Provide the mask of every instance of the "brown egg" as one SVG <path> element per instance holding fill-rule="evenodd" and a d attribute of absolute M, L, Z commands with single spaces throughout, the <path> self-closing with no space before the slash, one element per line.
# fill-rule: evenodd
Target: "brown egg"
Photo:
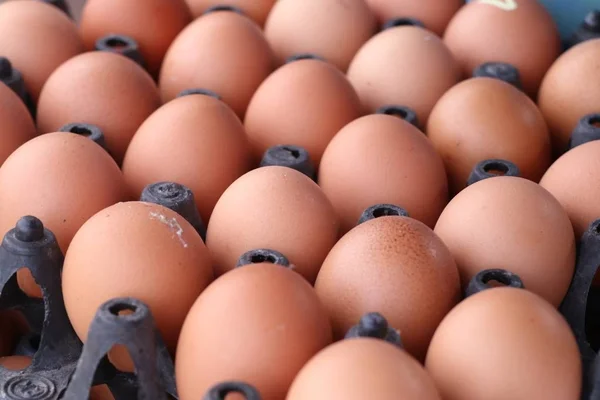
<path fill-rule="evenodd" d="M 170 350 L 174 351 L 180 330 L 187 313 L 198 296 L 211 281 L 213 277 L 210 256 L 201 238 L 191 225 L 177 213 L 159 205 L 140 202 L 123 202 L 102 210 L 87 221 L 76 234 L 66 254 L 62 276 L 62 284 L 66 309 L 70 320 L 78 336 L 85 342 L 90 324 L 97 310 L 104 302 L 117 297 L 131 297 L 138 298 L 149 306 L 161 334 Z M 121 357 L 113 357 L 113 361 L 118 367 L 129 363 Z"/>
<path fill-rule="evenodd" d="M 111 392 L 107 385 L 97 385 L 99 386 L 95 386 L 90 389 L 90 395 L 89 400 L 114 400 L 114 397 Z"/>
<path fill-rule="evenodd" d="M 75 57 L 59 67 L 48 80 L 41 94 L 37 112 L 38 133 L 52 132 L 69 123 L 80 122 L 97 125 L 105 135 L 106 147 L 119 164 L 132 137 L 143 121 L 160 106 L 160 98 L 155 84 L 149 74 L 133 61 L 123 56 L 108 52 L 89 52 Z"/>
<path fill-rule="evenodd" d="M 452 17 L 464 4 L 464 0 L 422 0 L 418 1 L 410 0 L 366 0 L 366 2 L 382 24 L 396 18 L 414 18 L 423 22 L 426 28 L 441 36 Z"/>
<path fill-rule="evenodd" d="M 28 356 L 9 356 L 5 357 L 0 357 L 0 366 L 1 366 L 9 370 L 17 371 L 25 369 L 31 365 L 32 358 Z"/>
<path fill-rule="evenodd" d="M 538 182 L 551 163 L 551 149 L 550 136 L 544 119 L 534 102 L 523 93 L 511 85 L 500 80 L 491 78 L 473 78 L 462 82 L 446 92 L 435 106 L 430 116 L 426 131 L 434 146 L 444 161 L 452 193 L 457 193 L 465 187 L 470 173 L 478 162 L 488 159 L 504 159 L 509 160 L 517 165 L 523 177 Z"/>
<path fill-rule="evenodd" d="M 361 115 L 360 101 L 350 83 L 340 71 L 328 63 L 312 59 L 303 59 L 284 65 L 267 78 L 258 89 L 250 102 L 244 123 L 253 149 L 255 158 L 259 160 L 267 149 L 272 146 L 282 144 L 298 145 L 306 149 L 317 166 L 326 147 L 335 134 L 345 125 Z"/>
<path fill-rule="evenodd" d="M 286 59 L 297 54 L 311 53 L 319 56 L 335 65 L 343 71 L 347 69 L 352 59 L 361 46 L 376 32 L 377 26 L 376 20 L 364 0 L 348 0 L 341 2 L 337 0 L 304 0 L 300 2 L 288 1 L 276 2 L 265 25 L 265 35 L 275 54 L 280 64 L 284 63 Z"/>
<path fill-rule="evenodd" d="M 343 338 L 346 333 L 365 313 L 377 311 L 387 318 L 389 325 L 399 329 L 406 349 L 418 359 L 424 359 L 428 344 L 439 322 L 459 300 L 461 295 L 458 270 L 450 252 L 441 240 L 424 224 L 411 218 L 398 216 L 383 216 L 360 224 L 342 237 L 332 249 L 323 263 L 315 284 L 316 291 L 329 313 L 333 326 L 335 339 Z"/>
<path fill-rule="evenodd" d="M 242 11 L 242 12 L 261 26 L 263 26 L 271 9 L 278 0 L 186 0 L 186 1 L 195 18 L 199 17 L 211 7 L 224 6 L 231 6 L 236 7 Z"/>
<path fill-rule="evenodd" d="M 536 0 L 475 0 L 462 7 L 450 22 L 444 36 L 444 41 L 461 65 L 465 76 L 470 76 L 475 68 L 485 62 L 505 62 L 513 65 L 519 70 L 524 89 L 530 96 L 535 97 L 540 84 L 545 73 L 560 53 L 561 45 L 557 29 L 550 15 L 542 5 Z"/>
<path fill-rule="evenodd" d="M 444 400 L 472 400 L 541 399 L 554 400 L 579 399 L 582 379 L 581 363 L 577 345 L 574 336 L 565 320 L 550 304 L 531 292 L 515 288 L 494 288 L 476 294 L 462 302 L 450 312 L 437 329 L 430 345 L 425 366 L 432 377 Z"/>
<path fill-rule="evenodd" d="M 195 199 L 203 221 L 208 222 L 211 212 L 220 196 L 231 183 L 251 168 L 249 147 L 244 128 L 236 114 L 224 103 L 212 97 L 204 95 L 188 95 L 176 99 L 162 106 L 145 121 L 134 136 L 125 156 L 122 169 L 129 187 L 137 199 L 146 185 L 162 181 L 174 181 L 189 187 L 195 195 Z"/>
<path fill-rule="evenodd" d="M 309 178 L 296 170 L 285 167 L 271 166 L 259 168 L 249 172 L 238 179 L 225 191 L 215 206 L 207 231 L 207 245 L 212 255 L 216 274 L 220 275 L 234 268 L 240 256 L 248 251 L 261 248 L 272 249 L 282 253 L 296 266 L 296 271 L 302 275 L 310 282 L 314 281 L 323 261 L 338 238 L 338 221 L 333 207 L 319 187 Z"/>
<path fill-rule="evenodd" d="M 319 184 L 336 209 L 341 220 L 343 233 L 353 228 L 364 210 L 370 206 L 380 203 L 386 203 L 399 205 L 409 212 L 410 216 L 423 222 L 432 228 L 448 200 L 447 182 L 443 162 L 425 135 L 411 124 L 397 117 L 388 115 L 368 115 L 346 125 L 333 139 L 324 153 L 319 172 Z"/>
<path fill-rule="evenodd" d="M 80 21 L 80 32 L 86 48 L 90 50 L 94 50 L 96 41 L 104 36 L 111 34 L 122 34 L 133 38 L 138 44 L 144 60 L 149 70 L 153 75 L 157 76 L 164 56 L 171 43 L 179 33 L 192 19 L 190 12 L 184 0 L 136 0 L 132 1 L 108 0 L 88 0 L 83 9 Z"/>
<path fill-rule="evenodd" d="M 560 203 L 569 216 L 574 228 L 578 240 L 593 221 L 600 218 L 600 204 L 596 201 L 600 193 L 600 181 L 597 176 L 600 169 L 600 141 L 592 141 L 576 147 L 563 155 L 554 162 L 540 181 L 540 185 L 551 193 Z"/>
<path fill-rule="evenodd" d="M 215 91 L 242 119 L 253 94 L 261 83 L 270 73 L 273 67 L 273 54 L 258 25 L 248 18 L 231 11 L 217 11 L 208 14 L 196 20 L 180 33 L 171 46 L 166 54 L 161 72 L 159 85 L 162 97 L 165 102 L 174 98 L 182 91 L 191 87 L 197 87 Z"/>
<path fill-rule="evenodd" d="M 29 141 L 17 149 L 5 162 L 0 169 L 0 186 L 9 189 L 0 191 L 0 234 L 3 236 L 14 227 L 18 219 L 26 215 L 36 216 L 56 235 L 61 251 L 66 251 L 74 235 L 84 222 L 98 211 L 124 199 L 125 195 L 125 187 L 121 172 L 116 164 L 102 148 L 92 141 L 82 136 L 70 133 L 57 132 L 39 136 Z M 41 297 L 41 292 L 26 269 L 19 271 L 20 285 L 30 296 Z"/>
<path fill-rule="evenodd" d="M 558 307 L 569 288 L 575 265 L 575 239 L 568 216 L 559 203 L 549 192 L 534 182 L 522 178 L 505 176 L 485 179 L 470 186 L 457 195 L 448 205 L 440 216 L 434 231 L 449 248 L 458 266 L 464 288 L 478 272 L 488 269 L 506 269 L 522 278 L 524 286 Z"/>
<path fill-rule="evenodd" d="M 433 381 L 420 364 L 404 351 L 385 341 L 371 338 L 360 338 L 346 340 L 330 345 L 312 358 L 302 369 L 296 377 L 285 400 L 329 400 L 333 399 L 356 400 L 372 399 L 383 400 L 441 400 Z"/>
<path fill-rule="evenodd" d="M 0 7 L 0 54 L 9 59 L 12 63 L 22 74 L 29 94 L 37 101 L 43 85 L 55 69 L 64 62 L 83 51 L 83 46 L 75 24 L 67 15 L 55 7 L 40 1 L 30 0 L 4 2 Z"/>
<path fill-rule="evenodd" d="M 36 128 L 29 112 L 27 108 L 20 98 L 6 85 L 0 83 L 0 167 L 9 155 L 25 142 L 36 136 Z"/>
<path fill-rule="evenodd" d="M 182 330 L 177 350 L 176 365 L 176 377 L 180 400 L 200 399 L 213 384 L 228 380 L 244 381 L 256 387 L 264 400 L 274 400 L 283 399 L 296 374 L 311 357 L 331 342 L 331 328 L 327 315 L 313 289 L 308 283 L 292 270 L 278 265 L 265 263 L 242 266 L 220 277 L 202 293 L 189 312 Z"/>
<path fill-rule="evenodd" d="M 357 53 L 348 70 L 348 78 L 358 93 L 365 108 L 372 112 L 380 107 L 392 104 L 398 104 L 410 107 L 416 112 L 420 121 L 425 124 L 432 108 L 440 97 L 460 79 L 459 67 L 440 38 L 431 32 L 416 26 L 400 26 L 387 29 L 371 38 Z"/>
<path fill-rule="evenodd" d="M 593 39 L 573 47 L 561 56 L 551 67 L 545 77 L 540 88 L 538 99 L 539 106 L 549 126 L 552 136 L 555 151 L 558 155 L 565 150 L 572 133 L 580 118 L 588 114 L 600 112 L 600 75 L 598 71 L 600 67 L 600 39 Z"/>

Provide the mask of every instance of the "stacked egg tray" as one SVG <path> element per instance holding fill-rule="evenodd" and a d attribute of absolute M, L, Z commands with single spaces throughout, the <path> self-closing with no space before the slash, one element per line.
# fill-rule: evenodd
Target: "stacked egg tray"
<path fill-rule="evenodd" d="M 0 246 L 0 311 L 16 311 L 24 317 L 30 329 L 15 345 L 14 355 L 32 357 L 31 365 L 22 371 L 13 371 L 0 366 L 0 399 L 15 400 L 79 400 L 88 398 L 91 388 L 100 385 L 107 385 L 115 400 L 145 399 L 150 400 L 178 399 L 172 358 L 156 328 L 152 314 L 148 306 L 136 298 L 115 298 L 103 304 L 97 311 L 89 330 L 85 344 L 80 341 L 67 316 L 61 286 L 61 274 L 64 258 L 54 234 L 35 216 L 23 216 L 4 237 Z M 578 344 L 584 371 L 581 400 L 600 400 L 600 357 L 597 353 L 600 340 L 600 290 L 592 285 L 600 263 L 600 218 L 592 223 L 578 242 L 575 272 L 567 294 L 558 308 L 572 329 Z M 179 213 L 205 240 L 206 230 L 196 208 L 192 190 L 176 182 L 157 182 L 146 187 L 139 200 L 161 205 Z M 283 166 L 296 169 L 316 181 L 316 174 L 305 149 L 297 146 L 274 146 L 265 153 L 260 166 Z M 372 337 L 402 346 L 400 334 L 379 313 L 368 313 L 348 332 L 345 338 Z M 521 278 L 505 270 L 483 270 L 472 279 L 464 294 L 464 298 L 495 286 L 493 282 L 524 289 Z M 231 393 L 238 393 L 248 400 L 260 400 L 260 394 L 255 388 L 245 382 L 231 381 L 216 385 L 205 395 L 204 400 L 224 400 Z M 468 180 L 468 185 L 495 176 L 492 170 L 501 170 L 503 175 L 519 176 L 518 167 L 507 160 L 484 160 L 474 168 Z M 144 66 L 144 61 L 134 41 L 121 35 L 105 37 L 97 43 L 97 50 L 116 51 Z M 35 108 L 18 74 L 5 59 L 0 59 L 1 79 L 20 96 L 35 116 Z M 474 72 L 474 76 L 491 76 L 520 87 L 518 72 L 506 64 L 491 63 L 483 65 Z M 241 255 L 236 267 L 267 261 L 289 267 L 289 262 L 283 254 L 267 249 L 256 249 Z M 575 130 L 569 145 L 573 147 L 600 138 L 600 128 L 594 123 L 596 116 L 585 116 Z M 109 360 L 107 354 L 116 345 L 126 346 L 135 367 L 135 373 L 119 371 Z M 388 215 L 409 216 L 405 209 L 389 204 L 377 204 L 364 211 L 358 223 Z M 30 298 L 18 287 L 17 270 L 28 268 L 41 290 L 42 298 Z M 103 134 L 96 126 L 84 124 L 69 124 L 60 129 L 64 132 L 81 133 L 106 149 Z M 410 108 L 388 106 L 380 109 L 376 113 L 396 115 L 417 126 L 417 116 Z M 587 22 L 564 44 L 564 48 L 599 35 Z M 68 14 L 70 7 L 62 0 L 43 0 L 58 7 Z M 180 93 L 180 96 L 197 93 L 219 97 L 209 90 L 194 89 Z M 402 19 L 393 21 L 391 26 L 404 24 L 419 25 L 419 20 Z M 301 54 L 289 59 L 319 58 L 310 54 Z"/>

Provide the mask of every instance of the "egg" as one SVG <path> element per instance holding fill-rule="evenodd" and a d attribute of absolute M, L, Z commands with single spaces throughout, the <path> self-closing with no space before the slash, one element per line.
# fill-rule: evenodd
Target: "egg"
<path fill-rule="evenodd" d="M 300 2 L 292 0 L 281 0 L 276 2 L 265 24 L 265 35 L 275 54 L 279 63 L 283 64 L 288 57 L 302 53 L 315 53 L 335 65 L 343 71 L 347 69 L 350 62 L 359 49 L 376 31 L 376 20 L 364 0 L 348 0 L 341 2 L 337 0 L 304 0 Z"/>
<path fill-rule="evenodd" d="M 459 274 L 451 253 L 439 237 L 424 224 L 412 218 L 399 216 L 381 216 L 358 225 L 341 238 L 331 250 L 324 261 L 316 280 L 315 290 L 328 311 L 333 325 L 334 338 L 339 339 L 367 312 L 377 311 L 387 319 L 390 325 L 399 330 L 406 350 L 419 360 L 423 360 L 430 340 L 436 328 L 443 318 L 461 298 Z"/>
<path fill-rule="evenodd" d="M 446 400 L 463 400 L 538 399 L 558 400 L 579 399 L 582 385 L 581 362 L 575 338 L 564 318 L 548 303 L 538 296 L 526 290 L 513 288 L 492 288 L 469 297 L 450 312 L 437 329 L 430 345 L 425 365 L 426 369 L 433 378 L 442 398 Z"/>
<path fill-rule="evenodd" d="M 307 150 L 311 158 L 317 167 L 327 145 L 337 132 L 344 126 L 362 114 L 360 101 L 352 86 L 340 70 L 325 62 L 312 59 L 301 59 L 282 66 L 267 78 L 258 89 L 249 104 L 244 123 L 256 160 L 260 160 L 264 153 L 269 147 L 282 144 L 298 145 Z"/>
<path fill-rule="evenodd" d="M 365 0 L 368 5 L 378 18 L 381 24 L 393 19 L 403 17 L 414 18 L 423 22 L 426 28 L 441 36 L 452 17 L 464 4 L 464 0 L 446 0 L 442 1 L 436 0 L 421 0 L 416 2 L 411 0 Z"/>
<path fill-rule="evenodd" d="M 14 151 L 23 144 L 37 135 L 36 128 L 33 120 L 27 108 L 20 98 L 6 85 L 0 83 L 0 139 L 0 167 L 13 151 Z"/>
<path fill-rule="evenodd" d="M 210 10 L 211 8 L 221 6 L 230 6 L 238 8 L 246 15 L 262 27 L 264 24 L 271 9 L 278 0 L 186 0 L 187 3 L 195 18 L 202 16 L 202 14 Z"/>
<path fill-rule="evenodd" d="M 347 125 L 338 132 L 326 149 L 321 162 L 318 181 L 324 192 L 333 204 L 342 222 L 342 232 L 347 232 L 355 226 L 362 212 L 369 206 L 379 203 L 390 203 L 399 205 L 409 212 L 411 216 L 423 222 L 432 228 L 448 200 L 446 172 L 441 158 L 425 135 L 410 123 L 391 115 L 372 114 L 355 120 Z"/>
<path fill-rule="evenodd" d="M 8 356 L 6 357 L 0 357 L 0 366 L 5 368 L 9 370 L 16 371 L 23 370 L 30 366 L 32 360 L 31 357 L 25 356 Z"/>
<path fill-rule="evenodd" d="M 550 15 L 537 0 L 475 0 L 468 3 L 457 12 L 448 25 L 444 35 L 444 42 L 461 65 L 465 76 L 470 76 L 475 67 L 485 62 L 504 62 L 512 64 L 520 71 L 524 89 L 529 95 L 535 98 L 540 84 L 545 74 L 561 51 L 561 44 L 557 28 Z"/>
<path fill-rule="evenodd" d="M 185 320 L 179 341 L 175 363 L 177 386 L 181 400 L 199 399 L 214 385 L 224 380 L 244 381 L 256 387 L 264 400 L 283 399 L 296 374 L 311 357 L 331 342 L 331 328 L 327 315 L 313 289 L 302 277 L 291 270 L 278 265 L 263 263 L 237 268 L 219 278 L 199 296 Z"/>
<path fill-rule="evenodd" d="M 125 155 L 122 168 L 127 183 L 132 195 L 138 198 L 147 184 L 163 181 L 174 181 L 189 187 L 193 192 L 202 220 L 208 222 L 213 209 L 218 199 L 228 186 L 251 168 L 250 149 L 243 125 L 234 112 L 224 103 L 210 96 L 202 95 L 188 95 L 168 102 L 147 118 L 136 132 Z"/>
<path fill-rule="evenodd" d="M 587 114 L 600 112 L 600 76 L 597 72 L 600 68 L 600 38 L 587 41 L 573 47 L 562 55 L 551 67 L 545 77 L 540 88 L 538 99 L 538 104 L 548 124 L 551 133 L 555 153 L 560 154 L 566 150 L 571 135 L 579 120 Z"/>
<path fill-rule="evenodd" d="M 347 339 L 331 345 L 317 353 L 302 369 L 296 377 L 287 395 L 285 400 L 326 400 L 333 399 L 356 400 L 372 399 L 383 400 L 441 400 L 433 381 L 420 364 L 404 351 L 384 341 L 371 338 Z"/>
<path fill-rule="evenodd" d="M 104 208 L 123 200 L 126 196 L 123 176 L 117 165 L 105 151 L 91 140 L 76 134 L 59 132 L 39 136 L 27 142 L 10 155 L 0 169 L 0 187 L 11 188 L 0 192 L 0 233 L 3 237 L 23 215 L 32 215 L 40 219 L 55 235 L 62 252 L 66 251 L 74 235 L 87 219 Z M 22 287 L 30 296 L 41 297 L 41 292 L 26 269 L 18 271 Z"/>
<path fill-rule="evenodd" d="M 102 130 L 105 136 L 106 146 L 117 162 L 121 163 L 129 142 L 138 128 L 146 118 L 160 106 L 160 98 L 155 84 L 149 74 L 134 62 L 120 55 L 107 52 L 88 52 L 73 58 L 59 67 L 48 80 L 40 96 L 37 113 L 37 125 L 39 134 L 57 130 L 65 124 L 75 122 L 83 122 L 96 125 Z"/>
<path fill-rule="evenodd" d="M 210 256 L 200 236 L 184 218 L 168 208 L 155 204 L 140 202 L 121 202 L 98 212 L 85 223 L 76 234 L 66 254 L 62 274 L 62 285 L 66 311 L 76 333 L 84 343 L 87 338 L 89 326 L 99 307 L 108 300 L 119 297 L 135 297 L 149 306 L 157 327 L 169 349 L 174 352 L 181 327 L 187 313 L 198 296 L 212 280 L 213 274 Z M 121 352 L 113 353 L 112 361 L 119 368 L 127 370 L 128 361 Z"/>
<path fill-rule="evenodd" d="M 171 43 L 183 28 L 191 21 L 192 17 L 185 0 L 137 0 L 124 2 L 119 0 L 88 0 L 83 8 L 79 24 L 80 33 L 87 50 L 93 50 L 97 40 L 106 35 L 116 33 L 132 37 L 139 45 L 143 58 L 152 74 L 157 77 L 164 56 Z"/>
<path fill-rule="evenodd" d="M 448 91 L 434 107 L 426 128 L 427 135 L 444 161 L 452 193 L 457 193 L 465 187 L 470 173 L 477 163 L 486 159 L 497 158 L 509 160 L 517 165 L 523 177 L 538 182 L 551 163 L 551 143 L 547 126 L 541 113 L 533 101 L 515 87 L 500 80 L 491 78 L 473 78 L 462 82 Z"/>
<path fill-rule="evenodd" d="M 262 248 L 275 249 L 285 255 L 291 264 L 295 264 L 295 270 L 310 282 L 314 282 L 320 267 L 328 252 L 337 240 L 339 224 L 334 208 L 317 184 L 303 174 L 291 168 L 276 166 L 257 168 L 245 174 L 236 180 L 223 194 L 216 205 L 207 228 L 207 245 L 211 253 L 217 277 L 234 268 L 240 256 L 248 251 Z"/>
<path fill-rule="evenodd" d="M 399 26 L 387 29 L 376 35 L 364 44 L 353 59 L 348 69 L 348 78 L 356 90 L 366 110 L 373 112 L 380 107 L 392 104 L 400 104 L 412 108 L 417 114 L 419 120 L 425 124 L 433 107 L 439 98 L 460 79 L 459 66 L 448 49 L 437 35 L 417 26 Z"/>
<path fill-rule="evenodd" d="M 233 11 L 214 11 L 197 19 L 185 28 L 173 42 L 165 56 L 159 80 L 159 88 L 164 102 L 171 100 L 184 90 L 194 86 L 214 91 L 242 118 L 253 94 L 261 83 L 273 70 L 273 54 L 259 26 L 248 18 Z"/>
<path fill-rule="evenodd" d="M 10 60 L 14 66 L 22 73 L 27 90 L 36 103 L 39 97 L 42 87 L 56 68 L 66 61 L 80 53 L 84 50 L 83 45 L 74 22 L 69 17 L 56 7 L 36 0 L 6 1 L 0 5 L 0 54 Z"/>
<path fill-rule="evenodd" d="M 568 215 L 573 225 L 576 237 L 579 240 L 590 224 L 600 217 L 600 206 L 596 200 L 600 193 L 600 182 L 596 177 L 600 167 L 600 141 L 592 141 L 578 146 L 564 154 L 551 165 L 540 181 L 540 185 L 551 193 L 560 203 Z"/>
<path fill-rule="evenodd" d="M 464 288 L 478 272 L 488 269 L 506 269 L 520 277 L 526 288 L 541 296 L 556 307 L 560 305 L 570 285 L 575 266 L 576 247 L 574 234 L 567 214 L 556 199 L 546 190 L 534 182 L 519 177 L 500 176 L 480 181 L 468 187 L 451 200 L 440 216 L 434 230 L 449 248 L 458 266 Z"/>

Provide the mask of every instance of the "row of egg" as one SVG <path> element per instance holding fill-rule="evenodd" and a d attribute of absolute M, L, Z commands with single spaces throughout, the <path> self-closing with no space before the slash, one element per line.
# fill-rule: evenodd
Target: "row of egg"
<path fill-rule="evenodd" d="M 564 296 L 573 272 L 575 252 L 570 216 L 578 234 L 597 216 L 591 190 L 597 144 L 581 145 L 555 163 L 542 182 L 559 200 L 531 181 L 518 178 L 497 178 L 464 189 L 447 207 L 448 194 L 461 191 L 474 164 L 489 157 L 513 160 L 525 178 L 538 181 L 552 161 L 552 141 L 558 155 L 581 116 L 598 111 L 594 69 L 600 57 L 598 39 L 576 46 L 550 67 L 559 51 L 554 27 L 537 2 L 521 0 L 508 10 L 488 2 L 474 2 L 459 10 L 442 40 L 431 31 L 441 34 L 460 4 L 449 11 L 438 29 L 431 10 L 417 16 L 428 28 L 395 25 L 374 36 L 376 23 L 362 1 L 318 2 L 277 1 L 264 30 L 237 12 L 212 12 L 167 32 L 183 2 L 88 2 L 79 32 L 90 50 L 98 39 L 115 32 L 133 37 L 138 42 L 145 64 L 158 80 L 158 88 L 141 67 L 123 57 L 108 53 L 79 53 L 83 47 L 70 21 L 51 7 L 23 0 L 0 5 L 0 16 L 12 41 L 0 48 L 22 74 L 37 107 L 37 128 L 13 93 L 5 89 L 6 150 L 0 180 L 0 220 L 5 233 L 22 214 L 38 215 L 56 234 L 67 256 L 63 276 L 66 306 L 75 329 L 83 340 L 97 306 L 107 299 L 130 294 L 150 304 L 162 334 L 173 352 L 186 314 L 198 297 L 180 340 L 181 353 L 195 360 L 177 357 L 181 396 L 198 397 L 213 381 L 231 378 L 232 373 L 256 385 L 265 398 L 280 398 L 305 361 L 332 340 L 326 315 L 332 320 L 336 340 L 366 311 L 381 311 L 401 332 L 408 351 L 422 361 L 438 324 L 460 299 L 460 279 L 464 284 L 480 269 L 506 267 L 522 276 L 526 287 L 557 306 Z M 121 201 L 138 198 L 146 184 L 163 180 L 179 181 L 193 189 L 203 221 L 208 222 L 207 247 L 184 219 L 159 206 Z M 304 302 L 290 295 L 294 288 L 263 274 L 287 274 L 285 279 L 300 282 L 298 276 L 267 266 L 244 270 L 258 275 L 255 284 L 236 269 L 202 291 L 214 278 L 233 268 L 240 255 L 257 247 L 280 250 L 317 290 L 296 289 L 311 299 L 314 309 L 297 310 Z M 568 372 L 540 368 L 541 374 L 558 386 L 544 385 L 548 398 L 575 398 L 579 386 L 576 349 L 566 333 L 553 338 L 534 333 L 533 342 L 548 340 Z M 318 170 L 318 185 L 297 172 L 272 166 L 252 171 L 268 148 L 284 142 L 305 147 Z M 533 96 L 541 82 L 539 108 L 523 91 L 498 80 L 478 78 L 456 83 L 478 65 L 489 60 L 509 62 L 518 67 L 525 91 Z M 382 201 L 403 206 L 414 219 L 390 216 L 352 229 L 364 208 Z M 99 146 L 74 134 L 51 133 L 72 122 L 94 123 L 104 132 L 107 148 L 123 172 Z M 530 296 L 532 312 L 560 332 L 569 332 L 554 310 Z M 386 114 L 363 115 L 394 103 L 415 109 L 416 124 Z M 504 50 L 480 33 L 506 18 L 510 25 L 501 29 Z M 465 29 L 464 37 L 484 45 L 452 46 L 451 32 Z M 549 363 L 530 344 L 522 349 L 537 367 Z M 292 55 L 314 53 L 331 63 L 304 58 L 271 70 Z M 176 96 L 189 88 L 207 89 L 217 96 Z M 40 293 L 24 273 L 20 285 L 32 296 Z M 52 29 L 23 33 L 23 27 L 42 27 L 42 14 Z M 482 28 L 469 28 L 464 18 L 473 12 Z M 474 372 L 452 368 L 441 368 L 466 379 Z M 367 26 L 351 50 L 340 45 L 361 34 L 360 26 Z M 25 63 L 13 49 L 16 41 L 30 58 Z M 339 20 L 352 21 L 338 33 L 330 31 Z M 61 41 L 61 52 L 52 50 L 52 35 Z M 520 383 L 523 372 L 505 369 Z M 486 334 L 482 339 L 497 342 L 499 338 Z M 113 40 L 115 50 L 127 41 Z M 347 61 L 336 62 L 338 51 Z M 451 388 L 440 388 L 446 398 Z M 514 59 L 507 50 L 520 52 Z"/>

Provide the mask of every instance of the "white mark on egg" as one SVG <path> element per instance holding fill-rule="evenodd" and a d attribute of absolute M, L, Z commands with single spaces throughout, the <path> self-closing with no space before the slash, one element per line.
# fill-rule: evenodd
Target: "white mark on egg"
<path fill-rule="evenodd" d="M 183 238 L 183 229 L 175 217 L 169 218 L 164 215 L 157 212 L 151 211 L 149 214 L 151 219 L 155 219 L 164 224 L 168 226 L 174 236 L 177 236 L 181 244 L 185 248 L 189 247 Z"/>

